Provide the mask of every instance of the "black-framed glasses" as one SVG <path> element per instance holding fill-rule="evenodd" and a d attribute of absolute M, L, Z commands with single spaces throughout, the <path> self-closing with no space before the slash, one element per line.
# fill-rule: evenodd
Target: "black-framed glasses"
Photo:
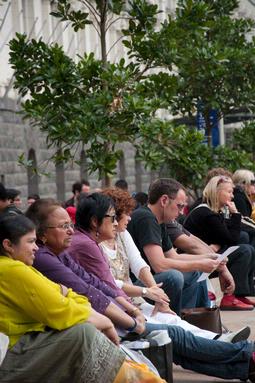
<path fill-rule="evenodd" d="M 46 226 L 46 228 L 52 229 L 57 228 L 65 230 L 74 229 L 74 224 L 71 222 L 67 222 L 69 223 L 66 223 L 54 226 Z"/>
<path fill-rule="evenodd" d="M 114 223 L 115 221 L 116 219 L 117 221 L 117 215 L 113 215 L 105 214 L 104 217 L 108 217 L 111 218 L 111 222 Z"/>

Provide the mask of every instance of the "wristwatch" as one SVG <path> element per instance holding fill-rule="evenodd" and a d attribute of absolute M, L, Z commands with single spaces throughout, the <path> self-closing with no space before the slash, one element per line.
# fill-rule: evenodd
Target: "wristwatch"
<path fill-rule="evenodd" d="M 145 297 L 147 293 L 147 290 L 144 286 L 142 289 L 142 297 Z"/>

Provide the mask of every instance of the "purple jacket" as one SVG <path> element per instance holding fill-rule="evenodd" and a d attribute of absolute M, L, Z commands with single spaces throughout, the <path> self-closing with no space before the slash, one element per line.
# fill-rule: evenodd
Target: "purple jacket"
<path fill-rule="evenodd" d="M 94 274 L 108 285 L 118 293 L 118 295 L 125 297 L 128 300 L 130 300 L 123 290 L 119 288 L 116 284 L 114 279 L 111 273 L 109 264 L 108 260 L 103 253 L 94 239 L 90 235 L 89 233 L 81 229 L 76 229 L 72 237 L 72 241 L 69 249 L 69 253 L 71 257 L 83 267 L 86 271 Z"/>
<path fill-rule="evenodd" d="M 120 294 L 94 275 L 86 272 L 79 264 L 74 261 L 66 251 L 57 256 L 50 251 L 46 246 L 39 245 L 39 248 L 36 254 L 33 266 L 48 278 L 57 283 L 62 284 L 79 294 L 84 295 L 88 298 L 93 308 L 98 312 L 103 314 L 111 301 L 108 297 L 115 298 L 120 295 Z"/>

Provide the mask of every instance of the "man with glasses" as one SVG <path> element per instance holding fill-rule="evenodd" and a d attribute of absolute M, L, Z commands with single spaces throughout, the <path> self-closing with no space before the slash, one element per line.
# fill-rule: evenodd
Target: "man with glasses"
<path fill-rule="evenodd" d="M 179 211 L 182 207 L 178 201 L 179 195 L 183 189 L 182 185 L 174 179 L 159 179 L 150 184 L 148 199 L 148 205 L 137 209 L 133 212 L 131 221 L 128 226 L 128 230 L 133 238 L 134 241 L 144 259 L 149 262 L 155 279 L 157 283 L 164 282 L 162 287 L 171 300 L 171 308 L 179 314 L 181 309 L 209 305 L 207 288 L 204 282 L 196 283 L 201 272 L 211 272 L 218 267 L 218 262 L 209 256 L 209 258 L 196 256 L 189 254 L 178 254 L 175 250 L 169 237 L 166 228 L 166 223 L 177 218 Z"/>

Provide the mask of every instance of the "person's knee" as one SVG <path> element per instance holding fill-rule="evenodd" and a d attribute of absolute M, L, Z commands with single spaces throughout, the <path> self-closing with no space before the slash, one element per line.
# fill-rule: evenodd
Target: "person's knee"
<path fill-rule="evenodd" d="M 93 325 L 89 323 L 85 322 L 83 323 L 77 324 L 73 326 L 66 330 L 69 334 L 69 338 L 76 344 L 78 343 L 82 344 L 86 343 L 87 345 L 91 345 L 93 342 L 97 332 L 97 330 L 94 325 Z"/>
<path fill-rule="evenodd" d="M 171 270 L 167 272 L 166 271 L 165 280 L 165 285 L 170 287 L 174 287 L 175 289 L 182 290 L 184 285 L 184 277 L 182 273 L 180 271 L 176 270 Z"/>

